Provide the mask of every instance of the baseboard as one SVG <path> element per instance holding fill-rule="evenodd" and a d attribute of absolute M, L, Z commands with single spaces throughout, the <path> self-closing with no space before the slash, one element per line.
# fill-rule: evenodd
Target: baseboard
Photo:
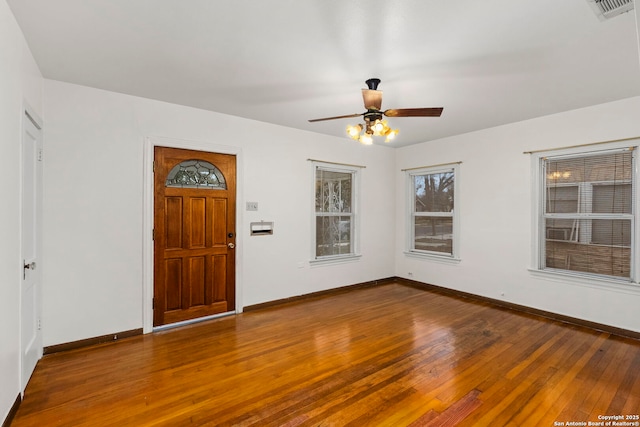
<path fill-rule="evenodd" d="M 451 296 L 474 300 L 505 308 L 538 316 L 565 323 L 571 324 L 631 339 L 640 340 L 640 332 L 625 329 L 572 317 L 517 304 L 456 290 L 403 278 L 396 277 L 394 282 L 423 290 L 425 290 Z"/>
<path fill-rule="evenodd" d="M 110 334 L 86 339 L 44 347 L 43 352 L 44 355 L 86 347 L 94 345 L 117 341 L 124 338 L 141 335 L 144 329 L 141 328 Z"/>
<path fill-rule="evenodd" d="M 9 427 L 11 424 L 19 408 L 22 401 L 21 394 L 19 393 L 14 403 L 10 409 L 5 419 L 2 424 L 2 427 Z"/>
<path fill-rule="evenodd" d="M 393 283 L 397 280 L 396 276 L 382 279 L 344 286 L 297 296 L 265 302 L 243 307 L 243 312 L 253 311 L 272 307 L 294 302 L 344 293 L 359 289 Z"/>
<path fill-rule="evenodd" d="M 640 332 L 634 331 L 563 315 L 534 308 L 478 295 L 396 276 L 335 288 L 247 306 L 243 307 L 244 312 L 254 311 L 300 301 L 344 293 L 359 289 L 395 283 L 450 296 L 474 300 L 509 309 L 539 316 L 553 320 L 580 326 L 631 339 L 640 340 Z M 46 355 L 115 341 L 125 338 L 143 334 L 143 328 L 126 331 L 45 347 L 42 353 Z M 17 400 L 14 406 L 16 411 L 21 401 Z"/>

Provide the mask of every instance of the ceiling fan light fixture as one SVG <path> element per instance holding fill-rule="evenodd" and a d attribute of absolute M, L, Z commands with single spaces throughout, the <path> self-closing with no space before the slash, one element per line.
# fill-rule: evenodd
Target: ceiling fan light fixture
<path fill-rule="evenodd" d="M 374 141 L 374 137 L 386 137 L 385 142 L 390 142 L 395 138 L 399 131 L 399 130 L 389 128 L 387 120 L 378 119 L 372 120 L 367 119 L 364 126 L 361 124 L 347 126 L 347 135 L 351 138 L 358 141 L 364 145 L 372 145 Z"/>
<path fill-rule="evenodd" d="M 359 142 L 363 144 L 364 145 L 371 145 L 373 144 L 373 140 L 372 135 L 368 133 L 363 133 L 359 138 Z"/>
<path fill-rule="evenodd" d="M 363 125 L 359 124 L 358 125 L 352 126 L 351 125 L 347 126 L 347 132 L 348 136 L 357 141 L 363 129 Z"/>
<path fill-rule="evenodd" d="M 386 123 L 386 121 L 380 120 L 376 120 L 372 126 L 372 128 L 374 135 L 379 136 L 384 134 L 385 128 L 388 129 L 388 127 Z"/>
<path fill-rule="evenodd" d="M 389 142 L 393 140 L 397 135 L 399 132 L 398 128 L 393 130 L 389 130 L 389 131 L 386 135 L 386 137 L 385 142 Z"/>

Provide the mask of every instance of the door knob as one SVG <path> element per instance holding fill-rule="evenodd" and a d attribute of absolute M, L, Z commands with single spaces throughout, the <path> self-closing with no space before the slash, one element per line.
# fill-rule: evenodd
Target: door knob
<path fill-rule="evenodd" d="M 229 244 L 228 242 L 228 247 L 231 249 L 235 248 L 235 244 L 231 242 Z"/>
<path fill-rule="evenodd" d="M 28 269 L 35 270 L 36 266 L 36 265 L 35 261 L 34 261 L 30 263 L 26 263 L 24 260 L 23 263 L 23 280 L 26 280 L 26 270 Z"/>

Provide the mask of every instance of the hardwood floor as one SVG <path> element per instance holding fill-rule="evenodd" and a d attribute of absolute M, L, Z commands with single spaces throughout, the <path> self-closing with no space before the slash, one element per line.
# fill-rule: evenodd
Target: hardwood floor
<path fill-rule="evenodd" d="M 128 338 L 112 343 L 44 356 L 38 365 L 12 426 L 141 426 L 145 425 L 286 426 L 554 426 L 560 423 L 598 421 L 598 415 L 636 415 L 640 413 L 640 342 L 464 299 L 428 292 L 399 284 L 388 284 L 274 307 L 153 334 Z"/>

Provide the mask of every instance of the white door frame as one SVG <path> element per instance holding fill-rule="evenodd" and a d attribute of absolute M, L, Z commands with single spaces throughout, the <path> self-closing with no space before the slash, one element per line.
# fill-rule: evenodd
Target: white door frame
<path fill-rule="evenodd" d="M 203 151 L 209 152 L 236 155 L 236 272 L 235 276 L 236 300 L 235 313 L 239 313 L 243 311 L 242 299 L 242 274 L 244 238 L 243 227 L 243 211 L 241 207 L 243 199 L 242 160 L 242 148 L 205 142 L 151 136 L 144 139 L 143 168 L 143 268 L 142 274 L 143 282 L 143 333 L 149 333 L 153 331 L 154 262 L 154 249 L 152 232 L 154 223 L 154 177 L 153 166 L 155 146 Z"/>
<path fill-rule="evenodd" d="M 28 104 L 24 101 L 21 120 L 20 163 L 20 246 L 19 254 L 20 270 L 20 296 L 19 315 L 20 323 L 19 340 L 20 356 L 19 360 L 20 370 L 20 389 L 22 396 L 36 364 L 43 354 L 43 342 L 41 326 L 42 310 L 42 214 L 43 186 L 42 157 L 43 149 L 42 120 Z M 25 192 L 25 160 L 25 145 L 36 142 L 32 152 L 34 157 L 33 183 L 32 183 L 35 194 Z M 26 238 L 24 226 L 26 220 L 33 221 L 33 239 L 30 243 L 32 254 L 36 256 L 25 261 Z M 28 303 L 24 297 L 25 277 L 29 277 L 33 284 L 34 292 L 30 314 L 25 312 L 28 307 Z M 24 218 L 27 214 L 24 208 L 27 197 L 33 197 L 33 215 L 30 219 Z M 31 345 L 25 342 L 25 335 L 27 328 L 35 332 L 35 338 L 29 337 Z M 35 350 L 35 361 L 29 359 L 28 363 L 34 367 L 26 366 L 27 358 L 31 359 Z M 24 268 L 25 263 L 32 264 L 28 270 Z M 27 344 L 31 351 L 27 356 Z M 27 315 L 31 317 L 29 321 L 25 320 Z"/>

